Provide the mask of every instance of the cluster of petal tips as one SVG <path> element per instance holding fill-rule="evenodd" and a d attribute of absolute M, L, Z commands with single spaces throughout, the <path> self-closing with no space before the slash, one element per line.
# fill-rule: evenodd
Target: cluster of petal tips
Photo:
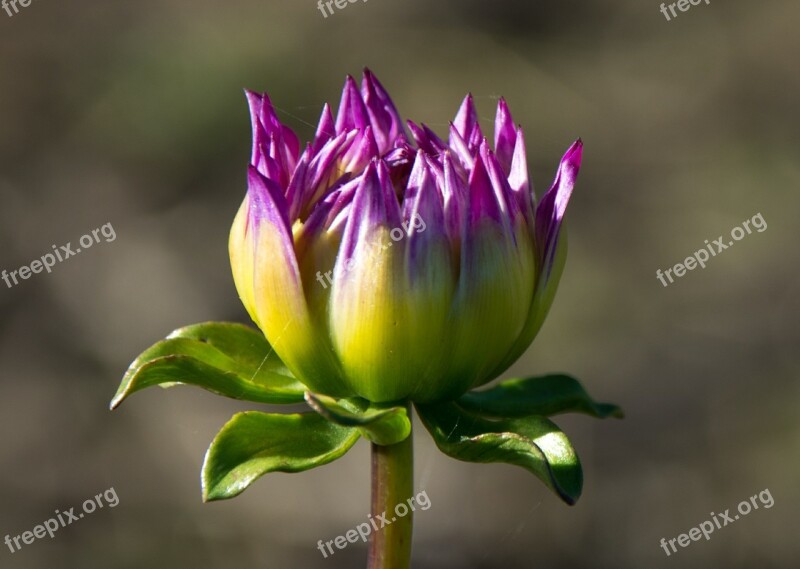
<path fill-rule="evenodd" d="M 579 139 L 565 153 L 550 189 L 536 203 L 529 178 L 524 137 L 503 98 L 498 101 L 492 141 L 484 135 L 472 96 L 465 97 L 445 140 L 424 124 L 404 123 L 386 90 L 368 69 L 360 85 L 351 77 L 347 77 L 336 116 L 326 103 L 312 141 L 303 148 L 296 134 L 278 118 L 281 112 L 266 95 L 247 91 L 254 135 L 246 195 L 230 235 L 230 253 L 235 284 L 246 309 L 288 369 L 313 392 L 336 397 L 358 396 L 373 402 L 409 400 L 425 403 L 452 399 L 499 376 L 526 350 L 541 327 L 553 299 L 563 265 L 566 244 L 560 232 L 565 211 L 580 166 L 582 145 Z"/>

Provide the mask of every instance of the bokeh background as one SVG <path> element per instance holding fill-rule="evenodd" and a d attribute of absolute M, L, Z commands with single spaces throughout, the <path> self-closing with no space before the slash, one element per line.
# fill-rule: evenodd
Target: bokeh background
<path fill-rule="evenodd" d="M 558 419 L 582 455 L 586 480 L 583 498 L 569 509 L 526 472 L 510 466 L 460 464 L 438 453 L 423 428 L 416 431 L 416 487 L 429 495 L 433 507 L 416 515 L 414 568 L 794 568 L 800 558 L 796 515 L 800 501 L 798 334 L 800 140 L 799 7 L 795 0 L 710 2 L 666 22 L 656 1 L 370 0 L 323 18 L 313 1 L 136 1 L 36 2 L 12 18 L 0 11 L 0 269 L 12 270 L 108 222 L 118 236 L 10 289 L 0 284 L 0 537 L 20 533 L 112 486 L 121 501 L 13 554 L 0 543 L 0 567 L 12 569 L 266 568 L 347 568 L 365 566 L 366 547 L 354 544 L 324 560 L 315 546 L 363 522 L 368 512 L 369 447 L 363 441 L 340 461 L 305 474 L 269 474 L 235 501 L 203 505 L 198 477 L 205 448 L 219 427 L 239 410 L 257 407 L 188 388 L 142 392 L 113 413 L 106 409 L 125 367 L 141 350 L 180 325 L 207 320 L 248 321 L 233 288 L 226 251 L 227 232 L 244 192 L 250 133 L 242 87 L 269 91 L 286 122 L 308 139 L 324 101 L 337 102 L 344 76 L 370 66 L 390 90 L 403 116 L 428 123 L 442 134 L 466 92 L 473 92 L 489 128 L 497 96 L 504 95 L 526 131 L 532 175 L 539 194 L 548 187 L 562 152 L 580 135 L 586 144 L 584 165 L 569 212 L 570 258 L 554 308 L 536 343 L 507 375 L 568 371 L 581 378 L 595 397 L 623 404 L 627 419 L 602 422 L 579 416 Z M 769 225 L 665 289 L 654 276 L 759 212 Z M 671 538 L 768 487 L 776 501 L 668 558 L 658 544 Z"/>

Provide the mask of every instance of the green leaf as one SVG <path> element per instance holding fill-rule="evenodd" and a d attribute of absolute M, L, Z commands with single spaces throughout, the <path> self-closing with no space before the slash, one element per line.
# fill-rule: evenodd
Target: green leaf
<path fill-rule="evenodd" d="M 417 409 L 423 422 L 440 450 L 449 456 L 462 461 L 480 463 L 502 462 L 523 467 L 535 475 L 569 505 L 573 505 L 580 496 L 582 488 L 582 471 L 579 459 L 566 435 L 550 420 L 539 416 L 500 420 L 491 420 L 463 409 L 453 402 L 429 406 L 417 405 Z"/>
<path fill-rule="evenodd" d="M 259 331 L 241 324 L 208 322 L 185 327 L 174 331 L 168 338 L 157 343 L 141 354 L 129 367 L 111 404 L 112 409 L 117 407 L 130 395 L 142 389 L 156 385 L 167 387 L 182 384 L 199 386 L 217 394 L 237 399 L 266 403 L 296 403 L 302 401 L 305 387 L 294 378 Z"/>
<path fill-rule="evenodd" d="M 294 414 L 270 414 L 252 411 L 237 414 L 223 427 L 212 442 L 205 456 L 202 474 L 203 500 L 210 501 L 233 498 L 242 492 L 259 477 L 270 472 L 299 472 L 329 463 L 344 455 L 358 441 L 359 433 L 356 428 L 339 426 L 314 413 Z"/>
<path fill-rule="evenodd" d="M 580 412 L 599 418 L 615 417 L 620 419 L 624 416 L 621 408 L 612 404 L 594 402 L 576 379 L 562 374 L 507 380 L 488 390 L 470 392 L 461 397 L 457 402 L 464 408 L 486 416 L 505 418 L 535 415 L 549 416 L 569 412 Z"/>
<path fill-rule="evenodd" d="M 333 423 L 344 426 L 356 427 L 365 438 L 378 445 L 390 445 L 398 443 L 406 439 L 411 434 L 411 422 L 406 408 L 402 406 L 384 407 L 372 406 L 368 401 L 356 398 L 337 400 L 331 397 L 306 392 L 305 398 L 307 403 L 322 416 Z"/>

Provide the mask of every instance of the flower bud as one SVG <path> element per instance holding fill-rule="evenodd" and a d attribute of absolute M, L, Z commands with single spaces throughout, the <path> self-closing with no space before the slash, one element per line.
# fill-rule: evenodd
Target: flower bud
<path fill-rule="evenodd" d="M 390 96 L 368 70 L 360 88 L 352 78 L 347 79 L 336 118 L 326 104 L 314 138 L 301 153 L 297 136 L 280 122 L 268 96 L 248 92 L 253 128 L 253 144 L 247 194 L 235 219 L 230 238 L 230 255 L 236 288 L 248 312 L 287 367 L 313 392 L 339 397 L 356 395 L 377 403 L 409 399 L 420 403 L 452 399 L 497 377 L 525 351 L 540 328 L 552 302 L 564 262 L 566 244 L 560 228 L 580 164 L 582 144 L 577 140 L 564 156 L 553 184 L 535 207 L 528 175 L 524 140 L 503 99 L 499 101 L 492 148 L 482 133 L 472 96 L 466 98 L 452 124 L 447 143 L 427 127 L 408 122 L 409 138 Z"/>

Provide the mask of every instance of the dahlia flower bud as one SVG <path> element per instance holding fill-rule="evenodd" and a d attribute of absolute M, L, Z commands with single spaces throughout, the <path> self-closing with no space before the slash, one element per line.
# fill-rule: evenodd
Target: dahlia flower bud
<path fill-rule="evenodd" d="M 577 140 L 562 158 L 554 183 L 535 206 L 527 169 L 525 141 L 503 98 L 498 102 L 492 145 L 483 134 L 472 97 L 467 95 L 444 141 L 425 125 L 407 124 L 410 138 L 388 93 L 368 70 L 360 86 L 348 76 L 335 120 L 328 104 L 324 108 L 313 140 L 303 149 L 295 133 L 281 122 L 268 96 L 247 92 L 254 133 L 247 194 L 234 221 L 230 237 L 230 255 L 235 284 L 246 309 L 288 369 L 313 392 L 338 397 L 358 396 L 377 403 L 408 399 L 424 403 L 452 399 L 497 377 L 523 353 L 539 331 L 553 299 L 564 261 L 565 240 L 559 231 L 580 164 L 582 144 Z"/>

